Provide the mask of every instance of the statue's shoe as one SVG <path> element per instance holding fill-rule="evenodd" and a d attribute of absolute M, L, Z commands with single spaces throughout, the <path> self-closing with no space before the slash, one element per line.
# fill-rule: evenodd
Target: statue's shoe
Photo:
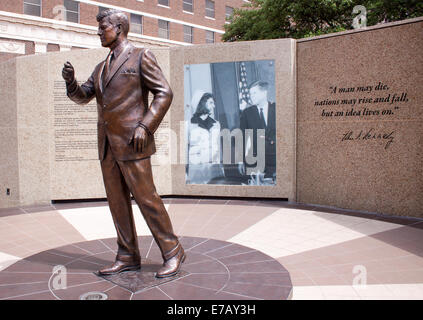
<path fill-rule="evenodd" d="M 141 268 L 141 264 L 134 261 L 126 262 L 127 261 L 116 260 L 111 266 L 107 266 L 99 270 L 98 273 L 100 275 L 112 275 L 120 273 L 126 271 L 133 271 L 138 270 Z"/>
<path fill-rule="evenodd" d="M 157 271 L 156 276 L 158 278 L 164 278 L 173 276 L 177 274 L 180 270 L 182 264 L 185 260 L 186 256 L 184 252 L 184 250 L 179 244 L 179 250 L 177 254 L 170 258 L 164 261 L 163 266 Z"/>

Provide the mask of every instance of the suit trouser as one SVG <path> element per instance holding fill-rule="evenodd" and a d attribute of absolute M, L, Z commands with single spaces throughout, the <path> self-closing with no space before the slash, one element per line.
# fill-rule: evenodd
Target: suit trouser
<path fill-rule="evenodd" d="M 164 258 L 169 259 L 172 255 L 176 254 L 175 250 L 179 243 L 178 239 L 174 233 L 170 219 L 162 200 L 156 191 L 153 179 L 150 157 L 138 160 L 122 161 L 116 160 L 107 141 L 106 154 L 104 158 L 101 162 L 101 166 L 105 188 L 109 206 L 117 233 L 118 251 L 118 259 L 140 259 L 136 230 L 133 216 L 130 193 L 133 195 L 154 238 L 159 247 Z"/>

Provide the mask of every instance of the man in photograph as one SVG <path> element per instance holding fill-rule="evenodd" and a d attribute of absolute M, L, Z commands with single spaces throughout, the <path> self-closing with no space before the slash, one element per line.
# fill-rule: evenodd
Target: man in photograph
<path fill-rule="evenodd" d="M 276 176 L 276 124 L 275 103 L 268 102 L 268 92 L 269 84 L 264 81 L 256 81 L 249 86 L 249 94 L 252 105 L 247 107 L 241 112 L 240 123 L 240 129 L 242 130 L 244 138 L 244 166 L 247 168 L 253 168 L 260 167 L 259 161 L 264 161 L 264 169 L 263 173 L 265 178 L 271 178 L 275 180 Z M 265 155 L 259 154 L 260 149 L 258 147 L 259 143 L 264 143 Z M 246 129 L 253 129 L 252 137 L 248 137 Z M 252 159 L 251 156 L 257 159 L 257 163 L 249 163 L 248 158 Z"/>

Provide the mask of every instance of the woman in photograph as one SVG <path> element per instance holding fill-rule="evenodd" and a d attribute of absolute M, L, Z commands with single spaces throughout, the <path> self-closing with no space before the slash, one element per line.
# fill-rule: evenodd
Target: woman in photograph
<path fill-rule="evenodd" d="M 204 184 L 213 183 L 213 179 L 221 177 L 224 175 L 220 160 L 220 124 L 215 118 L 215 103 L 212 94 L 204 91 L 197 91 L 194 95 L 191 102 L 192 107 L 195 111 L 190 121 L 189 139 L 188 137 L 189 144 L 188 148 L 189 152 L 189 157 L 188 180 L 190 184 Z"/>

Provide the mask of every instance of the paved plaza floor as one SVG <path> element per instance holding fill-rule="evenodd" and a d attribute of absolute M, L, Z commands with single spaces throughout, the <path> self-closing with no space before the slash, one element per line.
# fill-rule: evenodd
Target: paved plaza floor
<path fill-rule="evenodd" d="M 116 248 L 116 234 L 106 201 L 61 203 L 40 206 L 0 209 L 0 299 L 78 299 L 82 294 L 92 291 L 101 291 L 113 299 L 254 299 L 332 300 L 345 299 L 423 299 L 423 219 L 390 216 L 280 201 L 179 198 L 164 198 L 165 203 L 177 234 L 187 250 L 188 258 L 183 267 L 185 273 L 173 281 L 136 292 L 124 288 L 115 283 L 95 276 L 94 271 L 113 261 Z M 133 207 L 142 258 L 160 262 L 160 256 L 138 208 L 134 203 Z M 54 287 L 54 280 L 58 266 L 64 266 L 66 273 L 66 289 Z"/>

